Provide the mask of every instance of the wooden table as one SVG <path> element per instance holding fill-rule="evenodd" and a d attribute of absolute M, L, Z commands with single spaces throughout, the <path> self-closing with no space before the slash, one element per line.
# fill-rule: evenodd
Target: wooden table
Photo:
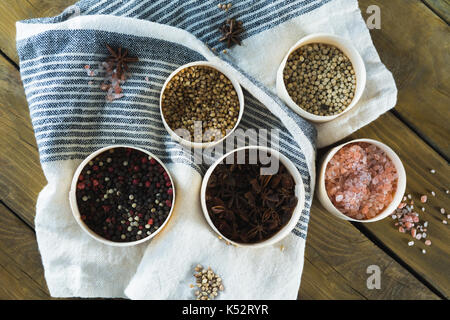
<path fill-rule="evenodd" d="M 368 137 L 385 142 L 395 150 L 404 162 L 408 180 L 407 191 L 417 203 L 420 194 L 428 194 L 430 198 L 421 217 L 430 221 L 429 234 L 432 244 L 424 255 L 421 251 L 423 244 L 408 247 L 409 236 L 398 232 L 389 217 L 379 222 L 367 224 L 352 223 L 332 218 L 315 199 L 312 208 L 301 287 L 299 291 L 299 299 L 448 299 L 450 295 L 450 247 L 449 227 L 441 222 L 448 217 L 438 212 L 441 207 L 450 212 L 450 202 L 445 190 L 450 187 L 449 165 L 450 111 L 449 29 L 450 5 L 448 0 L 360 0 L 360 8 L 364 15 L 368 6 L 374 3 L 381 8 L 381 30 L 371 30 L 372 38 L 382 60 L 393 73 L 399 90 L 397 107 L 348 138 Z M 0 4 L 0 187 L 0 299 L 50 299 L 46 285 L 34 230 L 35 203 L 39 192 L 46 183 L 38 158 L 38 153 L 23 88 L 20 80 L 15 41 L 15 21 L 30 18 L 56 15 L 75 0 L 2 0 Z M 366 271 L 371 264 L 381 268 L 381 289 L 368 289 L 366 282 L 369 275 Z M 436 192 L 436 198 L 429 195 L 432 190 Z M 432 168 L 436 170 L 435 174 L 429 173 Z"/>

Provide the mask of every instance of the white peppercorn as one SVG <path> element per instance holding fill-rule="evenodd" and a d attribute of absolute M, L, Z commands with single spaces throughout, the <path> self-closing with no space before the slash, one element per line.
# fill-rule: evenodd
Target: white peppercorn
<path fill-rule="evenodd" d="M 356 88 L 356 78 L 351 61 L 341 50 L 334 46 L 320 43 L 313 43 L 301 47 L 294 51 L 288 58 L 283 72 L 284 82 L 288 93 L 295 103 L 308 112 L 320 116 L 335 115 L 343 112 L 352 101 Z"/>

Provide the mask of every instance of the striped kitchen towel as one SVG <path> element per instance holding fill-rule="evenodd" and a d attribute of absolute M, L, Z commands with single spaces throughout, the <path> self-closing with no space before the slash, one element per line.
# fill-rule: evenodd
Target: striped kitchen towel
<path fill-rule="evenodd" d="M 340 0 L 234 1 L 228 11 L 218 9 L 219 1 L 160 1 L 82 0 L 55 17 L 29 20 L 17 23 L 17 46 L 20 59 L 20 67 L 43 170 L 48 182 L 39 195 L 35 222 L 37 238 L 50 294 L 56 297 L 126 297 L 134 299 L 191 299 L 194 295 L 189 285 L 193 281 L 192 270 L 197 263 L 209 265 L 223 278 L 226 289 L 220 297 L 226 299 L 296 299 L 302 272 L 306 237 L 315 178 L 315 150 L 317 129 L 319 145 L 326 145 L 344 137 L 395 105 L 396 89 L 392 77 L 380 61 L 355 0 Z M 166 77 L 180 65 L 196 60 L 208 60 L 225 68 L 238 79 L 245 91 L 245 112 L 239 127 L 243 129 L 264 129 L 278 132 L 277 144 L 281 152 L 294 162 L 301 174 L 306 191 L 305 207 L 296 227 L 291 234 L 280 243 L 267 248 L 249 249 L 227 246 L 216 237 L 203 218 L 199 203 L 201 176 L 205 169 L 192 161 L 192 155 L 172 140 L 164 129 L 159 112 L 159 94 Z M 121 248 L 105 246 L 85 235 L 73 218 L 69 207 L 68 194 L 73 172 L 84 157 L 101 147 L 113 144 L 134 145 L 149 150 L 167 164 L 175 179 L 177 197 L 173 217 L 161 236 L 137 247 Z M 274 87 L 276 70 L 288 48 L 300 38 L 312 32 L 330 32 L 351 39 L 365 60 L 368 75 L 366 91 L 357 108 L 340 119 L 316 128 L 292 111 L 276 97 Z M 131 76 L 123 86 L 124 97 L 108 102 L 99 86 L 103 79 L 97 72 L 99 63 L 108 55 L 105 43 L 115 47 L 122 46 L 140 60 L 130 66 Z M 218 28 L 230 16 L 242 20 L 245 28 L 242 45 L 225 52 Z"/>

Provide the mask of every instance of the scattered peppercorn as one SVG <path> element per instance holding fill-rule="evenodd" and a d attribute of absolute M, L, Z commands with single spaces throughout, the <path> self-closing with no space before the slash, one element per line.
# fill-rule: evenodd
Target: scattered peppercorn
<path fill-rule="evenodd" d="M 224 288 L 221 277 L 214 273 L 210 266 L 206 269 L 202 267 L 199 263 L 194 269 L 196 273 L 193 274 L 196 279 L 196 285 L 199 289 L 194 292 L 197 300 L 210 300 L 215 299 Z"/>
<path fill-rule="evenodd" d="M 287 60 L 283 73 L 285 86 L 289 95 L 297 105 L 306 111 L 316 115 L 323 116 L 334 115 L 342 113 L 352 101 L 356 90 L 356 76 L 351 61 L 341 50 L 334 46 L 320 43 L 313 43 L 301 47 L 291 53 Z"/>
<path fill-rule="evenodd" d="M 173 204 L 173 187 L 170 177 L 160 163 L 145 153 L 133 148 L 118 147 L 101 153 L 86 165 L 79 176 L 76 193 L 78 207 L 82 220 L 94 232 L 108 240 L 118 242 L 125 242 L 136 241 L 148 237 L 157 230 L 166 220 Z M 161 201 L 162 205 L 158 205 Z"/>

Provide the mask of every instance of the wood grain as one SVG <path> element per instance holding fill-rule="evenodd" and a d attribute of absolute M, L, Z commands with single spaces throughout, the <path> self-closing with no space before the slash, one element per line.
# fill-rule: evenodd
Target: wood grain
<path fill-rule="evenodd" d="M 17 21 L 34 18 L 53 16 L 60 14 L 65 8 L 78 1 L 75 0 L 28 0 L 1 0 L 0 5 L 1 18 L 0 21 L 0 50 L 5 54 L 13 61 L 17 64 L 19 64 L 15 41 L 16 31 L 15 23 Z"/>
<path fill-rule="evenodd" d="M 300 297 L 319 298 L 359 299 L 374 298 L 399 299 L 403 297 L 422 298 L 432 299 L 436 297 L 405 270 L 396 265 L 395 274 L 401 274 L 402 283 L 411 283 L 420 290 L 409 290 L 408 286 L 404 286 L 394 293 L 389 291 L 388 285 L 396 282 L 394 277 L 386 278 L 386 290 L 360 293 L 365 287 L 365 267 L 357 271 L 348 267 L 352 265 L 358 269 L 359 262 L 355 263 L 353 254 L 360 255 L 357 261 L 363 261 L 365 265 L 370 262 L 364 257 L 367 250 L 375 257 L 388 266 L 390 262 L 389 257 L 381 250 L 375 246 L 349 223 L 342 225 L 337 220 L 337 225 L 321 224 L 321 220 L 315 217 L 326 215 L 314 206 L 309 232 L 303 285 L 301 290 Z M 0 134 L 0 147 L 7 151 L 1 159 L 0 177 L 3 184 L 0 190 L 0 197 L 29 224 L 33 225 L 35 210 L 35 203 L 37 195 L 45 183 L 39 164 L 34 138 L 29 118 L 25 99 L 20 86 L 18 71 L 5 61 L 0 59 L 0 64 L 3 76 L 9 90 L 4 96 L 0 96 L 5 105 L 1 109 L 4 114 L 0 119 L 4 122 Z M 347 265 L 343 265 L 342 261 L 336 266 L 336 257 L 344 257 L 343 251 L 347 252 L 345 256 L 350 259 Z M 342 241 L 344 247 L 339 250 L 337 255 L 332 243 Z M 329 232 L 343 236 L 345 240 L 333 238 L 329 243 Z M 350 245 L 346 241 L 346 234 L 353 234 L 354 242 Z M 352 287 L 357 280 L 358 284 L 358 291 Z"/>
<path fill-rule="evenodd" d="M 46 183 L 40 164 L 34 133 L 32 128 L 28 110 L 28 105 L 25 98 L 22 84 L 20 80 L 18 71 L 10 63 L 0 56 L 0 87 L 3 88 L 0 92 L 0 148 L 2 151 L 2 157 L 0 157 L 0 199 L 12 210 L 31 226 L 34 224 L 35 204 L 39 192 Z"/>
<path fill-rule="evenodd" d="M 450 195 L 446 194 L 445 190 L 450 187 L 450 169 L 448 163 L 391 114 L 386 114 L 375 122 L 353 134 L 350 138 L 372 138 L 387 144 L 398 154 L 404 164 L 407 175 L 407 192 L 413 196 L 416 208 L 420 214 L 421 219 L 429 221 L 428 237 L 432 242 L 431 247 L 426 247 L 422 241 L 415 241 L 416 245 L 408 248 L 407 242 L 413 240 L 411 236 L 399 233 L 390 217 L 375 223 L 360 224 L 360 227 L 367 230 L 372 234 L 385 246 L 391 250 L 401 259 L 447 298 L 450 298 L 450 235 L 449 226 L 442 223 L 443 219 L 450 222 L 446 215 L 440 214 L 440 207 L 450 211 Z M 422 194 L 428 195 L 428 201 L 424 204 L 420 203 L 419 199 Z M 430 169 L 436 169 L 436 174 L 430 174 Z M 426 255 L 422 254 L 421 249 L 426 249 Z M 437 194 L 434 198 L 431 194 L 432 190 Z M 426 208 L 424 213 L 420 210 L 422 206 Z"/>
<path fill-rule="evenodd" d="M 450 23 L 450 0 L 422 0 L 431 10 L 444 20 L 447 24 Z"/>
<path fill-rule="evenodd" d="M 11 299 L 46 299 L 50 298 L 45 282 L 43 270 L 34 232 L 3 205 L 0 203 L 0 300 Z"/>
<path fill-rule="evenodd" d="M 393 72 L 399 88 L 398 113 L 415 129 L 444 153 L 448 155 L 448 88 L 445 81 L 449 79 L 445 69 L 449 54 L 441 51 L 449 44 L 438 46 L 448 31 L 437 17 L 423 4 L 404 0 L 385 2 L 374 0 L 360 0 L 361 8 L 370 4 L 379 4 L 382 9 L 382 29 L 370 31 L 382 59 Z M 332 217 L 315 201 L 311 214 L 302 283 L 299 294 L 300 299 L 434 299 L 439 298 L 421 283 L 409 272 L 349 223 Z M 362 226 L 362 230 L 379 241 L 383 246 L 448 298 L 448 241 L 448 230 L 439 223 L 440 216 L 432 209 L 450 204 L 441 194 L 444 186 L 448 186 L 448 164 L 396 117 L 389 113 L 358 132 L 353 137 L 371 137 L 387 143 L 397 151 L 406 165 L 408 174 L 408 187 L 415 191 L 414 195 L 435 188 L 439 198 L 429 207 L 430 227 L 430 238 L 434 243 L 423 256 L 418 249 L 406 247 L 407 238 L 397 232 L 389 220 Z M 2 153 L 0 160 L 0 198 L 29 225 L 33 226 L 35 203 L 38 193 L 46 183 L 38 159 L 38 154 L 18 71 L 0 56 L 0 84 L 5 90 L 0 90 L 0 146 Z M 26 259 L 36 247 L 35 241 L 14 238 L 7 234 L 10 239 L 5 242 L 12 248 L 19 248 L 22 244 L 29 248 L 29 254 L 12 256 L 12 251 L 3 249 L 3 231 L 0 230 L 0 279 L 8 289 L 0 289 L 0 297 L 20 298 L 27 297 L 45 298 L 47 294 L 42 272 L 35 259 Z M 15 47 L 15 21 L 34 17 L 54 15 L 75 1 L 41 1 L 0 1 L 0 12 L 8 12 L 0 21 L 0 49 L 14 61 L 18 62 Z M 382 290 L 368 290 L 366 284 L 366 267 L 371 264 L 378 264 L 382 270 Z M 0 228 L 11 223 L 11 213 L 0 206 Z M 420 31 L 427 40 L 423 48 L 416 49 L 416 40 L 420 40 Z M 428 167 L 434 167 L 439 172 L 434 176 L 427 175 Z M 17 228 L 27 228 L 24 223 L 16 218 Z M 404 20 L 415 20 L 420 24 L 411 29 L 413 22 Z M 19 283 L 23 283 L 23 289 L 15 286 Z M 435 51 L 438 57 L 428 56 Z"/>
<path fill-rule="evenodd" d="M 306 260 L 299 295 L 299 299 L 384 299 L 388 300 L 413 299 L 437 299 L 438 297 L 434 294 L 407 271 L 356 229 L 351 223 L 337 218 L 328 213 L 316 200 L 311 211 L 311 218 L 308 230 L 305 258 Z M 369 276 L 366 272 L 369 265 L 377 265 L 381 270 L 381 289 L 368 289 L 366 281 Z"/>
<path fill-rule="evenodd" d="M 381 30 L 374 29 L 370 31 L 375 46 L 382 60 L 388 69 L 393 73 L 398 89 L 398 101 L 395 109 L 404 122 L 405 121 L 431 145 L 437 149 L 449 159 L 450 155 L 450 127 L 447 122 L 450 117 L 450 48 L 449 26 L 420 1 L 400 0 L 391 1 L 371 0 L 359 0 L 360 9 L 367 18 L 366 9 L 369 5 L 375 4 L 379 6 L 381 11 Z"/>

